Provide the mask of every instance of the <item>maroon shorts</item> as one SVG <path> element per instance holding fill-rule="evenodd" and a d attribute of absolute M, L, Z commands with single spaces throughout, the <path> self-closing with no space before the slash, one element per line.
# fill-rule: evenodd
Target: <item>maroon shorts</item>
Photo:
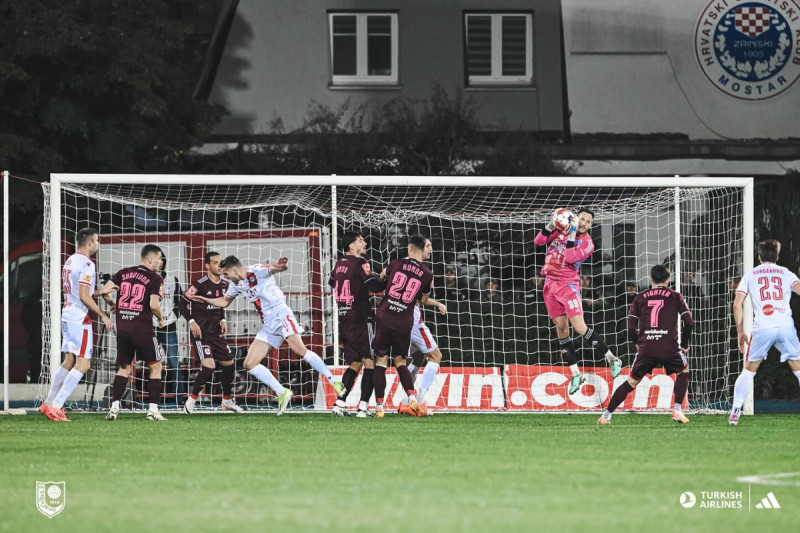
<path fill-rule="evenodd" d="M 684 352 L 682 352 L 665 357 L 663 356 L 645 355 L 637 353 L 630 371 L 630 376 L 638 381 L 644 378 L 646 374 L 651 374 L 655 368 L 663 367 L 667 375 L 679 373 L 688 366 L 688 360 Z"/>
<path fill-rule="evenodd" d="M 119 366 L 125 367 L 131 364 L 134 359 L 150 363 L 160 362 L 162 358 L 162 353 L 161 348 L 155 335 L 145 336 L 130 336 L 123 334 L 118 334 L 117 339 L 117 354 L 116 361 Z"/>
<path fill-rule="evenodd" d="M 373 350 L 376 357 L 388 355 L 390 351 L 393 356 L 399 356 L 407 358 L 410 356 L 411 338 L 411 331 L 400 331 L 381 326 L 378 322 L 373 343 Z"/>
<path fill-rule="evenodd" d="M 193 356 L 197 362 L 210 357 L 220 362 L 233 360 L 233 356 L 227 342 L 224 338 L 217 336 L 205 336 L 201 339 L 192 338 Z"/>
<path fill-rule="evenodd" d="M 345 361 L 348 365 L 354 362 L 360 362 L 364 359 L 369 359 L 373 358 L 371 346 L 373 337 L 373 329 L 372 324 L 364 323 L 356 323 L 340 322 L 339 327 L 339 342 L 343 347 L 343 356 Z"/>

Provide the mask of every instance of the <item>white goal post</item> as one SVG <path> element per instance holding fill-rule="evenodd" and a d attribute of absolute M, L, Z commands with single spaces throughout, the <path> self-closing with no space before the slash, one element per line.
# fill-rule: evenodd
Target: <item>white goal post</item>
<path fill-rule="evenodd" d="M 45 284 L 42 391 L 60 361 L 61 269 L 75 230 L 89 225 L 99 229 L 98 274 L 112 274 L 121 267 L 138 264 L 138 248 L 149 242 L 161 245 L 170 260 L 167 270 L 183 288 L 204 273 L 201 258 L 209 250 L 236 255 L 251 264 L 290 254 L 290 271 L 277 277 L 312 346 L 341 374 L 334 300 L 326 282 L 333 263 L 342 254 L 337 240 L 347 229 L 361 232 L 369 242 L 368 256 L 375 272 L 404 252 L 408 236 L 419 232 L 433 240 L 434 291 L 444 299 L 450 313 L 444 318 L 425 310 L 424 318 L 445 356 L 432 391 L 439 409 L 449 411 L 500 411 L 597 412 L 626 373 L 612 381 L 603 363 L 576 341 L 580 362 L 589 379 L 576 395 L 568 397 L 554 331 L 542 304 L 538 276 L 545 254 L 532 240 L 557 207 L 587 207 L 596 212 L 592 234 L 597 250 L 582 268 L 585 318 L 621 357 L 628 370 L 634 355 L 626 339 L 624 314 L 632 291 L 645 288 L 650 266 L 664 262 L 671 266 L 675 288 L 684 293 L 698 320 L 690 358 L 689 408 L 697 412 L 723 412 L 729 406 L 734 378 L 741 368 L 741 354 L 731 347 L 731 282 L 753 266 L 753 179 L 696 177 L 634 178 L 582 177 L 526 177 L 238 176 L 53 174 L 45 189 Z M 273 362 L 281 380 L 304 391 L 306 409 L 329 409 L 332 392 L 327 383 L 286 353 Z M 662 411 L 671 406 L 672 381 L 665 375 L 653 375 L 619 408 L 624 411 Z M 100 393 L 74 408 L 99 406 L 114 365 L 114 336 L 102 331 L 95 342 L 104 346 L 93 365 Z M 247 301 L 231 305 L 231 334 L 240 355 L 257 330 L 258 320 Z M 191 386 L 192 366 L 184 320 L 178 319 L 180 380 L 185 394 Z M 237 381 L 249 409 L 268 408 L 273 404 L 268 392 Z M 389 408 L 399 402 L 401 395 L 391 371 L 387 391 Z M 358 381 L 348 403 L 358 401 Z M 207 407 L 214 405 L 214 394 L 207 393 Z M 752 414 L 752 396 L 744 411 Z"/>

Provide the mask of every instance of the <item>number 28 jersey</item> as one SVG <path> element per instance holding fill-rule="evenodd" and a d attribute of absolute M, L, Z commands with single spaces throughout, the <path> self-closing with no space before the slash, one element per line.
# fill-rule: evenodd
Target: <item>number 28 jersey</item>
<path fill-rule="evenodd" d="M 387 284 L 383 300 L 378 307 L 376 315 L 379 326 L 399 331 L 412 331 L 415 305 L 425 294 L 430 294 L 432 286 L 433 272 L 425 265 L 413 258 L 404 258 L 392 261 L 388 266 L 386 272 Z"/>
<path fill-rule="evenodd" d="M 140 265 L 123 269 L 119 271 L 111 277 L 111 281 L 119 288 L 117 295 L 117 313 L 116 327 L 119 334 L 130 337 L 142 336 L 147 337 L 153 337 L 153 315 L 150 305 L 151 296 L 163 297 L 163 279 L 159 274 Z"/>
<path fill-rule="evenodd" d="M 797 276 L 786 268 L 773 263 L 764 263 L 747 272 L 742 278 L 735 292 L 749 295 L 755 316 L 754 329 L 776 328 L 794 325 L 790 305 L 790 300 L 793 287 L 800 282 Z"/>

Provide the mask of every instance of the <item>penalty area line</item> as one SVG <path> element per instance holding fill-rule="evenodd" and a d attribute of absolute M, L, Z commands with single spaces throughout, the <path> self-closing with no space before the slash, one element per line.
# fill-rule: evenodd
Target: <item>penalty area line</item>
<path fill-rule="evenodd" d="M 791 486 L 800 487 L 800 472 L 788 472 L 786 473 L 780 473 L 753 475 L 736 477 L 736 481 L 743 483 L 765 485 L 782 486 Z"/>

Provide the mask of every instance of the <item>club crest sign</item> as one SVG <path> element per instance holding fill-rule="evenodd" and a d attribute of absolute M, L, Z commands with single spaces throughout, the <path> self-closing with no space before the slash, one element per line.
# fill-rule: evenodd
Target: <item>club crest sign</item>
<path fill-rule="evenodd" d="M 58 482 L 50 481 L 42 482 L 36 481 L 36 502 L 38 510 L 48 518 L 52 518 L 63 510 L 65 506 L 66 494 L 65 481 Z"/>
<path fill-rule="evenodd" d="M 695 33 L 695 50 L 700 68 L 711 83 L 721 91 L 731 96 L 746 100 L 761 100 L 773 97 L 785 91 L 800 77 L 800 5 L 797 0 L 772 0 L 760 2 L 751 2 L 732 0 L 715 0 L 706 5 L 698 21 Z"/>

